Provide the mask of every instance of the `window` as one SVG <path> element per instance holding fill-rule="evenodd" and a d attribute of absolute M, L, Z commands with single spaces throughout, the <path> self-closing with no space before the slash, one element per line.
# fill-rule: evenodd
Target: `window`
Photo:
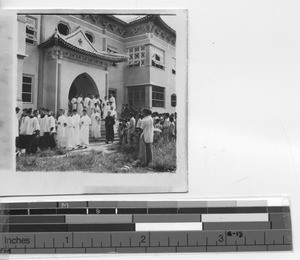
<path fill-rule="evenodd" d="M 176 74 L 176 59 L 174 58 L 172 58 L 172 73 L 175 74 Z"/>
<path fill-rule="evenodd" d="M 137 86 L 133 87 L 128 87 L 128 101 L 129 105 L 134 107 L 136 108 L 140 108 L 140 107 L 144 108 L 145 106 L 145 87 L 143 86 Z"/>
<path fill-rule="evenodd" d="M 145 46 L 137 46 L 139 47 L 135 47 L 129 48 L 127 50 L 127 54 L 128 52 L 129 57 L 128 64 L 127 62 L 128 67 L 134 67 L 145 66 L 146 62 L 146 50 Z"/>
<path fill-rule="evenodd" d="M 60 22 L 57 27 L 58 28 L 58 32 L 63 35 L 68 35 L 70 30 L 69 29 L 68 25 L 61 22 Z"/>
<path fill-rule="evenodd" d="M 94 38 L 92 34 L 87 32 L 85 34 L 89 41 L 92 43 L 94 42 Z"/>
<path fill-rule="evenodd" d="M 32 92 L 33 80 L 33 76 L 25 75 L 23 75 L 22 86 L 22 101 L 27 103 L 31 103 L 32 101 Z"/>
<path fill-rule="evenodd" d="M 165 92 L 163 87 L 153 86 L 152 87 L 152 107 L 164 107 L 165 99 Z"/>
<path fill-rule="evenodd" d="M 151 65 L 160 69 L 164 69 L 164 51 L 153 46 L 151 46 Z"/>
<path fill-rule="evenodd" d="M 37 32 L 36 25 L 37 27 L 36 19 L 28 17 L 26 17 L 26 43 L 32 44 L 32 45 L 36 43 L 37 39 Z"/>
<path fill-rule="evenodd" d="M 176 107 L 177 99 L 176 94 L 172 94 L 171 97 L 171 105 L 172 107 Z"/>

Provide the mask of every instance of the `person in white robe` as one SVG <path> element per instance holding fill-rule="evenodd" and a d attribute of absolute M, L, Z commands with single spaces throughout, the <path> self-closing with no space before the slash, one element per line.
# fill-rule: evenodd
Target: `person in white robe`
<path fill-rule="evenodd" d="M 109 105 L 109 101 L 105 95 L 105 97 L 103 103 L 103 117 L 106 118 L 108 110 L 109 111 L 110 110 Z"/>
<path fill-rule="evenodd" d="M 71 101 L 72 106 L 72 110 L 77 109 L 77 96 L 76 96 L 72 98 Z"/>
<path fill-rule="evenodd" d="M 91 116 L 91 112 L 92 112 L 90 109 L 90 105 L 91 99 L 89 93 L 84 99 L 83 105 L 87 111 L 87 115 L 90 117 Z"/>
<path fill-rule="evenodd" d="M 115 98 L 111 93 L 109 96 L 109 100 L 112 104 L 110 105 L 113 106 L 115 110 L 117 109 L 116 106 L 116 102 Z"/>
<path fill-rule="evenodd" d="M 71 150 L 75 148 L 74 127 L 75 129 L 74 124 L 71 111 L 68 111 L 68 115 L 66 119 L 66 128 L 67 144 L 66 146 L 68 150 Z"/>
<path fill-rule="evenodd" d="M 81 93 L 77 99 L 77 113 L 80 115 L 78 116 L 82 116 L 83 104 L 83 100 L 82 95 Z"/>
<path fill-rule="evenodd" d="M 94 95 L 91 95 L 90 106 L 91 112 L 93 112 L 94 107 L 95 109 L 95 103 L 96 105 L 97 101 Z"/>
<path fill-rule="evenodd" d="M 29 150 L 28 153 L 31 154 L 35 154 L 37 151 L 39 134 L 40 130 L 40 126 L 38 120 L 38 112 L 39 111 L 35 110 L 32 115 L 29 122 L 30 127 L 28 128 L 27 129 L 26 135 L 30 135 L 30 142 L 28 150 Z"/>
<path fill-rule="evenodd" d="M 95 105 L 95 106 L 94 110 L 95 108 L 97 112 L 101 115 L 101 110 L 97 102 Z"/>
<path fill-rule="evenodd" d="M 110 106 L 111 117 L 112 116 L 116 121 L 117 119 L 117 113 L 113 106 Z"/>
<path fill-rule="evenodd" d="M 91 123 L 91 119 L 87 116 L 87 112 L 84 108 L 83 113 L 83 115 L 80 120 L 80 144 L 83 148 L 87 148 L 89 145 L 89 130 Z"/>
<path fill-rule="evenodd" d="M 74 111 L 73 109 L 73 117 L 72 115 L 74 126 L 74 134 L 75 146 L 79 146 L 80 144 L 80 117 L 75 109 Z"/>
<path fill-rule="evenodd" d="M 65 112 L 62 108 L 59 112 L 58 122 L 57 133 L 57 147 L 60 148 L 65 148 L 67 145 L 67 137 L 66 128 L 67 122 L 66 124 L 67 119 L 65 115 L 64 114 Z"/>
<path fill-rule="evenodd" d="M 48 128 L 47 131 L 49 132 L 50 136 L 49 142 L 49 146 L 51 149 L 55 147 L 56 145 L 55 139 L 56 129 L 56 124 L 55 119 L 53 113 L 53 111 L 49 111 L 48 122 L 46 124 Z"/>
<path fill-rule="evenodd" d="M 46 130 L 46 124 L 48 116 L 45 112 L 45 110 L 42 110 L 42 114 L 39 120 L 40 128 L 40 133 L 39 148 L 41 149 L 45 149 L 46 147 L 45 138 L 44 134 Z"/>
<path fill-rule="evenodd" d="M 95 107 L 91 116 L 91 126 L 92 137 L 96 140 L 98 140 L 101 136 L 101 116 L 99 112 L 98 113 Z"/>
<path fill-rule="evenodd" d="M 27 109 L 23 109 L 23 112 L 20 120 L 20 124 L 19 141 L 19 147 L 21 150 L 21 154 L 23 154 L 27 151 L 25 149 L 26 137 L 26 129 L 28 122 L 30 118 L 27 115 Z"/>

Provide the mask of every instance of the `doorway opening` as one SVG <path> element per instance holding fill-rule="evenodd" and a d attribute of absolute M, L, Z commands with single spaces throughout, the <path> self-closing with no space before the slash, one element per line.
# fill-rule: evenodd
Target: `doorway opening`
<path fill-rule="evenodd" d="M 95 82 L 94 81 L 90 75 L 86 73 L 82 73 L 75 78 L 70 88 L 68 97 L 70 101 L 73 97 L 80 95 L 81 93 L 83 97 L 85 97 L 89 95 L 99 95 L 99 92 Z"/>

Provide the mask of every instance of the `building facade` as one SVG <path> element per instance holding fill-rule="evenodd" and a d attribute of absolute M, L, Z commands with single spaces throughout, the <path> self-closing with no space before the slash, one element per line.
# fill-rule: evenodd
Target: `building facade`
<path fill-rule="evenodd" d="M 82 96 L 99 94 L 101 99 L 110 94 L 115 95 L 118 114 L 125 103 L 136 108 L 146 107 L 158 112 L 176 112 L 176 32 L 165 23 L 159 15 L 147 15 L 127 23 L 112 15 L 89 15 L 85 14 L 65 15 L 56 14 L 46 15 L 33 15 L 18 15 L 18 22 L 17 105 L 21 108 L 38 108 L 43 107 L 48 108 L 56 112 L 59 108 L 67 109 L 69 100 L 76 95 L 82 94 Z"/>

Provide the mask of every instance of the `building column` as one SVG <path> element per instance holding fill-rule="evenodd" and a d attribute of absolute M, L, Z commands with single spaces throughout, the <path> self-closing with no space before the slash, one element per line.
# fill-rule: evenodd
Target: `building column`
<path fill-rule="evenodd" d="M 109 77 L 108 70 L 105 75 L 105 97 L 106 95 L 108 99 L 109 87 Z"/>
<path fill-rule="evenodd" d="M 37 96 L 37 107 L 39 108 L 43 107 L 43 98 L 44 80 L 44 66 L 45 54 L 45 50 L 40 48 L 39 53 L 38 72 L 38 77 Z M 40 34 L 39 41 L 40 43 L 43 42 L 44 38 L 44 33 L 45 27 L 44 29 L 45 23 L 45 19 L 44 15 L 41 15 L 40 18 L 40 28 L 39 32 Z"/>
<path fill-rule="evenodd" d="M 57 100 L 56 105 L 56 109 L 55 114 L 57 114 L 57 113 L 61 107 L 61 69 L 62 65 L 61 60 L 58 60 L 57 65 L 57 82 L 56 86 L 57 90 L 56 93 L 57 91 L 56 95 L 57 94 L 56 98 Z"/>
<path fill-rule="evenodd" d="M 146 50 L 146 66 L 151 66 L 151 49 L 150 44 L 146 44 L 145 46 Z"/>

